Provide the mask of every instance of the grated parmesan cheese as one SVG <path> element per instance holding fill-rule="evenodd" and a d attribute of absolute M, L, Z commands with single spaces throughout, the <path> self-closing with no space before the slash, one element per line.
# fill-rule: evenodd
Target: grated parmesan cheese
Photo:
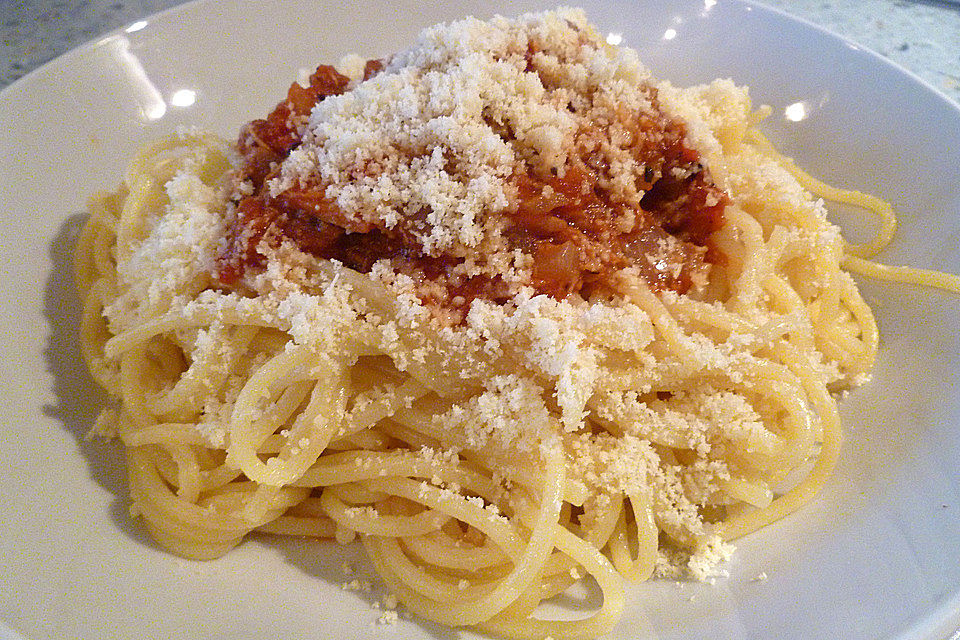
<path fill-rule="evenodd" d="M 517 175 L 559 175 L 576 156 L 610 167 L 599 183 L 624 212 L 614 223 L 630 230 L 643 197 L 646 165 L 630 153 L 631 135 L 620 112 L 653 113 L 652 87 L 664 112 L 685 124 L 685 144 L 698 153 L 738 215 L 761 206 L 773 212 L 799 209 L 823 224 L 804 229 L 773 213 L 756 232 L 767 262 L 756 265 L 757 282 L 806 254 L 842 254 L 840 232 L 826 221 L 823 203 L 810 197 L 784 169 L 740 141 L 750 108 L 746 90 L 724 80 L 686 90 L 652 79 L 631 51 L 601 47 L 581 11 L 565 10 L 483 22 L 472 19 L 426 29 L 413 47 L 386 60 L 382 71 L 364 81 L 364 61 L 353 56 L 340 62 L 350 90 L 319 101 L 302 125 L 302 142 L 283 161 L 268 186 L 271 196 L 320 184 L 350 231 L 376 229 L 414 239 L 425 256 L 453 256 L 459 260 L 447 275 L 454 280 L 496 274 L 509 292 L 504 301 L 461 296 L 462 316 L 437 304 L 444 287 L 401 271 L 388 257 L 375 260 L 366 274 L 309 255 L 289 242 L 258 244 L 265 263 L 232 292 L 212 287 L 226 229 L 237 217 L 228 193 L 199 179 L 203 157 L 192 158 L 168 182 L 162 216 L 146 221 L 117 268 L 119 295 L 103 312 L 114 335 L 149 319 L 239 316 L 279 330 L 295 345 L 312 345 L 319 354 L 336 354 L 352 339 L 372 347 L 399 372 L 419 373 L 453 404 L 429 418 L 446 440 L 420 447 L 416 455 L 429 466 L 458 465 L 465 451 L 487 455 L 503 494 L 548 449 L 564 446 L 568 483 L 589 521 L 616 496 L 634 496 L 649 501 L 657 525 L 677 545 L 659 551 L 656 575 L 713 581 L 732 552 L 703 516 L 736 472 L 725 452 L 773 455 L 781 435 L 770 428 L 776 409 L 750 399 L 747 371 L 762 361 L 771 344 L 792 331 L 811 330 L 808 316 L 771 309 L 768 291 L 743 292 L 741 323 L 724 332 L 688 317 L 670 338 L 682 359 L 664 346 L 669 329 L 657 311 L 608 292 L 554 298 L 531 287 L 532 257 L 509 244 L 506 213 L 518 209 Z M 243 382 L 266 361 L 268 349 L 254 350 L 239 370 L 233 368 L 235 330 L 219 320 L 176 336 L 190 368 L 182 379 L 202 405 L 197 430 L 212 447 L 226 447 L 228 425 Z M 361 382 L 339 434 L 354 433 L 360 423 L 428 412 L 397 385 L 365 386 Z M 488 502 L 433 474 L 420 484 L 421 493 L 466 500 L 497 521 L 519 511 L 516 504 Z M 656 300 L 666 315 L 695 302 L 705 315 L 729 311 L 722 301 L 708 299 L 705 280 L 686 293 L 658 290 Z M 678 238 L 666 234 L 642 257 L 655 272 L 679 279 Z M 845 380 L 841 364 L 819 353 L 810 370 L 825 384 Z M 385 596 L 380 624 L 396 622 L 396 596 Z M 347 507 L 346 518 L 377 518 L 375 506 Z M 113 433 L 121 416 L 106 412 L 95 430 Z M 357 532 L 338 524 L 335 535 L 340 543 L 352 542 Z M 233 197 L 253 194 L 253 184 L 244 180 L 234 185 Z M 341 588 L 368 593 L 371 583 L 353 579 Z M 662 383 L 697 379 L 695 390 Z M 690 167 L 672 168 L 676 180 L 690 178 Z M 635 267 L 620 272 L 626 281 L 639 280 Z M 832 283 L 812 280 L 803 285 L 823 289 Z M 870 376 L 860 373 L 847 382 L 863 384 Z M 705 206 L 717 206 L 720 196 L 710 193 Z M 369 469 L 370 460 L 356 459 L 357 468 Z M 548 184 L 541 197 L 557 196 Z"/>

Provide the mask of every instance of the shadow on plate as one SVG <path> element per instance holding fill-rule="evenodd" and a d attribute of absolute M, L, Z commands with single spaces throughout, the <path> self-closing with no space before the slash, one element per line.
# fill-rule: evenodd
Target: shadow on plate
<path fill-rule="evenodd" d="M 107 394 L 99 387 L 89 374 L 80 352 L 79 332 L 82 304 L 74 285 L 73 252 L 79 232 L 86 218 L 86 213 L 74 213 L 62 224 L 49 246 L 49 254 L 53 268 L 45 284 L 43 293 L 44 313 L 50 325 L 50 332 L 44 354 L 47 368 L 53 379 L 53 386 L 56 403 L 45 405 L 42 409 L 44 414 L 59 421 L 76 439 L 79 449 L 88 463 L 90 476 L 94 481 L 116 497 L 109 511 L 114 522 L 127 536 L 148 544 L 148 537 L 140 526 L 130 517 L 125 466 L 121 447 L 117 441 L 106 441 L 100 438 L 90 439 L 87 435 L 98 413 L 109 401 Z"/>

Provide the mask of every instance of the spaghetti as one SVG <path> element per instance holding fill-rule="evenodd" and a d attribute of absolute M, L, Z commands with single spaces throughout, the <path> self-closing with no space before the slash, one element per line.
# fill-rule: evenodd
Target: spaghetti
<path fill-rule="evenodd" d="M 797 510 L 820 489 L 835 465 L 841 440 L 835 393 L 867 380 L 879 340 L 873 316 L 844 269 L 877 270 L 851 252 L 816 201 L 757 132 L 746 92 L 727 81 L 682 90 L 651 79 L 631 51 L 607 48 L 577 10 L 486 21 L 468 20 L 427 30 L 412 49 L 382 61 L 322 67 L 269 115 L 245 127 L 236 148 L 208 134 L 184 131 L 141 150 L 117 192 L 94 199 L 77 250 L 77 282 L 85 299 L 81 341 L 92 376 L 119 401 L 99 416 L 95 431 L 117 434 L 125 446 L 133 506 L 158 544 L 187 558 L 222 556 L 252 531 L 361 541 L 386 585 L 410 611 L 433 621 L 518 638 L 592 638 L 613 628 L 624 606 L 623 581 L 684 572 L 709 577 L 735 538 Z M 604 603 L 584 621 L 545 620 L 534 615 L 540 603 L 588 576 L 600 586 Z M 865 247 L 864 255 L 883 247 L 896 227 L 890 212 L 880 241 Z"/>

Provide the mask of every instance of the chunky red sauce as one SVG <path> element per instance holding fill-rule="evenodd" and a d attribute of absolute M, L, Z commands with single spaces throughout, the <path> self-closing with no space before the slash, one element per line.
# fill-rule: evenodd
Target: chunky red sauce
<path fill-rule="evenodd" d="M 567 168 L 563 176 L 517 175 L 514 180 L 520 200 L 517 209 L 509 213 L 508 242 L 534 257 L 531 287 L 559 299 L 576 291 L 586 294 L 603 283 L 614 271 L 634 265 L 654 289 L 689 290 L 694 275 L 705 263 L 724 259 L 709 243 L 710 235 L 722 226 L 727 198 L 699 163 L 699 154 L 684 144 L 685 126 L 660 115 L 622 113 L 619 119 L 633 138 L 632 153 L 647 169 L 639 188 L 646 192 L 629 230 L 617 223 L 626 211 L 600 187 L 600 177 L 610 169 L 589 152 L 590 139 L 596 139 L 597 130 L 578 135 L 578 145 L 583 146 L 582 162 Z M 280 163 L 300 142 L 298 129 L 316 102 L 345 91 L 349 80 L 330 66 L 319 66 L 307 87 L 292 84 L 286 98 L 263 120 L 254 120 L 242 129 L 237 146 L 244 160 L 240 178 L 253 183 L 253 194 L 237 200 L 238 219 L 229 233 L 228 247 L 220 257 L 218 278 L 230 286 L 248 269 L 260 267 L 264 259 L 257 247 L 265 239 L 274 244 L 288 239 L 304 251 L 321 258 L 337 260 L 358 271 L 368 272 L 377 260 L 389 257 L 400 269 L 416 277 L 444 281 L 447 299 L 426 301 L 463 309 L 477 296 L 501 302 L 507 298 L 507 287 L 496 277 L 445 279 L 445 275 L 459 260 L 449 256 L 431 257 L 423 254 L 414 240 L 400 230 L 386 231 L 349 221 L 325 195 L 323 186 L 288 190 L 273 198 L 265 183 L 278 172 Z M 382 64 L 371 60 L 365 67 L 365 80 L 380 71 Z M 651 100 L 656 104 L 656 89 L 649 88 Z"/>

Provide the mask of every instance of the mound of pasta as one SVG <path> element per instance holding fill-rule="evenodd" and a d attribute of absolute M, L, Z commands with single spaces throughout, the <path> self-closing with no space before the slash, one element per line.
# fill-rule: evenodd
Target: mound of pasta
<path fill-rule="evenodd" d="M 875 322 L 842 264 L 846 245 L 822 206 L 765 147 L 746 90 L 726 80 L 682 90 L 651 76 L 630 49 L 609 47 L 576 9 L 509 18 L 467 20 L 425 29 L 411 48 L 380 61 L 351 57 L 301 78 L 271 113 L 244 126 L 235 145 L 198 131 L 183 131 L 141 150 L 117 191 L 94 199 L 77 251 L 77 283 L 85 299 L 81 346 L 92 375 L 117 401 L 100 415 L 94 430 L 119 436 L 125 447 L 133 509 L 159 544 L 185 558 L 220 557 L 252 532 L 361 541 L 389 590 L 413 613 L 446 625 L 472 627 L 506 637 L 592 638 L 613 628 L 624 605 L 623 583 L 656 575 L 710 577 L 730 551 L 728 541 L 796 510 L 822 487 L 838 456 L 840 433 L 835 395 L 867 379 L 878 343 Z M 542 620 L 539 604 L 586 578 L 602 589 L 603 605 L 583 621 Z"/>

